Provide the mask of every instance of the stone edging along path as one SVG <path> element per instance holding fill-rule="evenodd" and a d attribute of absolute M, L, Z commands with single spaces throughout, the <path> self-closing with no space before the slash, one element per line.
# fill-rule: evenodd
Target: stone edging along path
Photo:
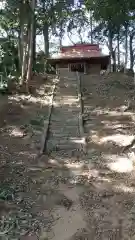
<path fill-rule="evenodd" d="M 44 153 L 46 149 L 46 145 L 48 134 L 49 128 L 51 117 L 52 110 L 53 106 L 53 101 L 56 87 L 58 80 L 56 77 L 53 82 L 55 84 L 52 86 L 52 90 L 50 99 L 50 103 L 48 107 L 49 108 L 48 111 L 48 116 L 46 120 L 44 120 L 44 124 L 43 131 L 41 135 L 41 139 L 40 148 L 38 155 L 40 156 Z"/>

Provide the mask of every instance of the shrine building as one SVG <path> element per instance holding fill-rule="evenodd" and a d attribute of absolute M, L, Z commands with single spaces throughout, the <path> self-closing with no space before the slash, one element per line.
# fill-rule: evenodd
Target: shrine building
<path fill-rule="evenodd" d="M 49 58 L 48 61 L 52 66 L 56 67 L 56 71 L 60 73 L 60 72 L 64 70 L 66 72 L 72 71 L 76 71 L 81 72 L 85 74 L 99 74 L 101 70 L 106 70 L 109 64 L 110 60 L 110 56 L 108 55 L 104 55 L 101 51 L 98 44 L 75 44 L 77 45 L 69 46 L 65 46 L 61 47 L 60 52 L 59 54 L 58 54 L 54 57 Z"/>

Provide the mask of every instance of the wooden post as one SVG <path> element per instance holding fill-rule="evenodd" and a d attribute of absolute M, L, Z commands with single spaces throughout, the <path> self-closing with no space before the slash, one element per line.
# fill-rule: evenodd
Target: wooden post
<path fill-rule="evenodd" d="M 58 64 L 56 64 L 56 74 L 59 79 L 59 74 L 60 76 L 59 71 Z"/>
<path fill-rule="evenodd" d="M 87 74 L 86 63 L 84 61 L 84 74 Z"/>
<path fill-rule="evenodd" d="M 71 66 L 72 65 L 68 64 L 68 72 L 72 71 L 71 70 Z"/>
<path fill-rule="evenodd" d="M 58 75 L 58 65 L 56 63 L 56 75 Z"/>

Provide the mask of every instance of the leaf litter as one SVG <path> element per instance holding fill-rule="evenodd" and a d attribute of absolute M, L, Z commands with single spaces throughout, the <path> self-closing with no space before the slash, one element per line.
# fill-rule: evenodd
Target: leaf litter
<path fill-rule="evenodd" d="M 43 122 L 48 113 L 48 107 L 43 105 L 43 99 L 50 97 L 52 90 L 52 80 L 49 80 L 47 90 L 38 97 L 38 101 L 35 105 L 30 102 L 31 98 L 26 96 L 19 97 L 17 101 L 17 95 L 10 98 L 10 102 L 6 101 L 6 102 L 1 101 L 0 108 L 0 112 L 2 108 L 3 117 L 5 124 L 0 130 L 0 137 L 1 141 L 0 150 L 0 163 L 1 161 L 0 178 L 1 182 L 0 187 L 0 239 L 5 240 L 19 240 L 23 236 L 40 235 L 41 230 L 47 222 L 43 221 L 42 211 L 43 210 L 33 212 L 33 209 L 36 209 L 38 205 L 37 201 L 40 191 L 39 184 L 33 178 L 38 175 L 40 179 L 41 177 L 35 168 L 35 175 L 34 177 L 32 171 L 28 171 L 28 168 L 32 167 L 38 151 L 38 146 L 43 128 Z M 9 137 L 10 130 L 15 128 L 23 133 L 23 137 L 19 137 L 22 135 L 16 135 Z M 43 81 L 42 83 L 43 87 L 41 89 L 46 87 Z M 44 176 L 41 181 L 45 181 Z M 40 94 L 40 90 L 38 90 L 38 94 Z M 41 99 L 41 105 L 39 104 Z M 12 111 L 9 111 L 10 107 Z M 45 238 L 45 232 L 44 234 L 44 240 Z M 12 114 L 8 113 L 12 112 Z"/>

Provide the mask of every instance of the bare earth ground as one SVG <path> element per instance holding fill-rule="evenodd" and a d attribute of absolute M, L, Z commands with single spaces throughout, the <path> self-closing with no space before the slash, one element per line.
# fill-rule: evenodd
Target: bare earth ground
<path fill-rule="evenodd" d="M 0 239 L 26 239 L 21 237 L 33 232 L 34 233 L 39 231 L 41 222 L 40 210 L 38 208 L 40 196 L 40 190 L 41 184 L 37 182 L 41 180 L 39 178 L 36 182 L 36 177 L 33 173 L 36 169 L 32 168 L 36 161 L 36 157 L 40 147 L 41 135 L 43 131 L 44 123 L 48 116 L 48 105 L 50 104 L 50 100 L 53 83 L 52 79 L 45 81 L 42 78 L 38 77 L 36 86 L 37 90 L 33 96 L 17 95 L 5 96 L 1 96 L 0 107 L 0 111 L 1 115 L 0 120 L 0 199 L 4 199 L 0 201 L 0 213 L 2 217 L 0 224 Z M 36 207 L 33 205 L 36 201 Z M 44 177 L 44 172 L 41 173 Z"/>
<path fill-rule="evenodd" d="M 50 98 L 50 94 L 53 84 L 51 79 L 45 82 L 38 78 L 38 89 L 36 95 L 30 96 L 18 95 L 6 97 L 0 97 L 0 195 L 0 213 L 1 217 L 0 228 L 0 239 L 5 240 L 38 240 L 36 239 L 45 240 L 51 239 L 56 240 L 88 240 L 101 239 L 114 240 L 125 239 L 123 240 L 135 239 L 135 196 L 134 147 L 126 153 L 122 153 L 123 147 L 129 144 L 134 137 L 135 119 L 134 108 L 128 111 L 124 112 L 125 106 L 125 100 L 131 100 L 134 107 L 134 100 L 135 92 L 133 86 L 128 83 L 129 77 L 119 74 L 114 74 L 105 78 L 92 76 L 89 82 L 84 79 L 82 83 L 82 87 L 84 99 L 84 117 L 85 131 L 87 138 L 87 149 L 88 153 L 85 158 L 72 162 L 64 162 L 45 159 L 45 157 L 39 158 L 36 157 L 40 144 L 41 134 L 43 130 L 43 122 L 47 117 Z"/>
<path fill-rule="evenodd" d="M 102 77 L 93 77 L 89 83 L 85 80 L 82 82 L 84 99 L 84 109 L 85 129 L 88 143 L 87 147 L 88 151 L 88 159 L 89 171 L 88 176 L 91 187 L 83 194 L 82 199 L 84 200 L 83 207 L 86 211 L 86 220 L 90 225 L 92 229 L 93 226 L 93 234 L 91 239 L 134 239 L 135 229 L 135 191 L 134 193 L 135 185 L 135 173 L 134 169 L 135 157 L 134 148 L 130 149 L 127 153 L 123 153 L 123 148 L 131 142 L 135 135 L 135 115 L 134 111 L 135 103 L 134 98 L 135 94 L 135 90 L 129 77 L 119 74 L 112 74 L 105 79 Z M 131 109 L 125 112 L 128 101 L 131 101 L 132 105 Z"/>

